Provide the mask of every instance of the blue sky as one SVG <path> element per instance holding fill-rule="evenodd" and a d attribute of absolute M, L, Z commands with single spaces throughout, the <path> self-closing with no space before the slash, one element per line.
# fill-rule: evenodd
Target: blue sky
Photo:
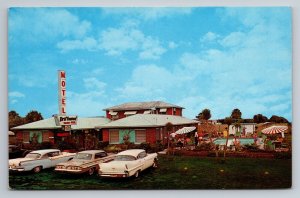
<path fill-rule="evenodd" d="M 283 116 L 292 121 L 292 82 L 291 9 L 286 7 L 242 8 L 203 7 L 199 8 L 192 8 L 9 8 L 8 31 L 8 66 L 9 110 L 16 110 L 22 117 L 31 110 L 38 110 L 46 118 L 58 113 L 58 97 L 57 70 L 66 70 L 67 85 L 67 114 L 86 117 L 104 115 L 103 108 L 126 102 L 160 100 L 185 107 L 184 116 L 194 118 L 203 108 L 210 108 L 213 119 L 228 117 L 234 108 L 240 108 L 243 118 L 252 118 L 256 113 L 261 113 L 269 117 L 273 115 Z"/>

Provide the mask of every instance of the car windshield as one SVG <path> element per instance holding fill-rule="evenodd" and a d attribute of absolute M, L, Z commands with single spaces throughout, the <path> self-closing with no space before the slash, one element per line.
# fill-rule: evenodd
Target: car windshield
<path fill-rule="evenodd" d="M 91 160 L 92 158 L 92 154 L 84 153 L 80 153 L 76 154 L 77 155 L 73 158 L 75 159 L 80 160 Z"/>
<path fill-rule="evenodd" d="M 115 161 L 133 161 L 137 159 L 133 156 L 127 155 L 117 155 L 114 160 Z"/>
<path fill-rule="evenodd" d="M 37 153 L 30 153 L 26 155 L 25 158 L 31 158 L 36 159 L 40 158 L 41 155 Z"/>

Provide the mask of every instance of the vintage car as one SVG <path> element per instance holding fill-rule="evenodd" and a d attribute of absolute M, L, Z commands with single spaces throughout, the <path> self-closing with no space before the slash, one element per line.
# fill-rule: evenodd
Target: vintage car
<path fill-rule="evenodd" d="M 117 154 L 113 161 L 106 163 L 101 164 L 100 168 L 98 172 L 100 177 L 129 177 L 133 176 L 138 177 L 141 171 L 142 171 L 150 167 L 157 167 L 157 163 L 158 161 L 157 157 L 157 153 L 147 154 L 145 150 L 141 149 L 128 149 L 130 150 L 123 151 Z"/>
<path fill-rule="evenodd" d="M 77 153 L 76 155 L 73 159 L 67 162 L 57 164 L 55 170 L 56 172 L 67 173 L 76 174 L 87 173 L 90 175 L 94 174 L 95 171 L 96 173 L 99 169 L 99 165 L 104 162 L 112 161 L 114 159 L 115 155 L 108 155 L 105 151 L 101 150 L 87 150 Z"/>
<path fill-rule="evenodd" d="M 18 172 L 27 171 L 32 171 L 36 173 L 40 172 L 43 169 L 48 168 L 55 167 L 58 163 L 65 162 L 72 159 L 75 155 L 74 153 L 59 152 L 61 151 L 57 149 L 45 149 L 43 150 L 39 150 L 33 151 L 29 153 L 23 158 L 18 158 L 9 160 L 9 170 L 12 171 Z"/>

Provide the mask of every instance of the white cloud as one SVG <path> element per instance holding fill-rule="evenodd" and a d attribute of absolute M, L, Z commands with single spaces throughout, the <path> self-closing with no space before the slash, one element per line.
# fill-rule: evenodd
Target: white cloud
<path fill-rule="evenodd" d="M 9 24 L 10 38 L 17 38 L 23 42 L 35 42 L 48 41 L 59 36 L 64 36 L 62 37 L 70 36 L 74 38 L 83 38 L 90 30 L 91 26 L 90 22 L 80 19 L 65 9 L 49 8 L 30 8 L 26 9 L 12 8 L 9 11 Z"/>
<path fill-rule="evenodd" d="M 161 18 L 177 16 L 178 15 L 188 15 L 192 12 L 192 8 L 168 8 L 156 7 L 154 8 L 104 8 L 103 10 L 103 14 L 106 15 L 112 15 L 129 16 L 138 18 L 138 19 L 147 21 L 150 20 L 156 20 Z"/>
<path fill-rule="evenodd" d="M 25 98 L 25 94 L 18 91 L 13 91 L 8 93 L 9 98 L 9 102 L 12 104 L 15 104 L 19 102 L 19 99 L 24 98 Z"/>
<path fill-rule="evenodd" d="M 17 91 L 12 91 L 14 92 L 9 92 L 8 95 L 9 97 L 18 98 L 22 98 L 26 96 L 22 93 Z"/>
<path fill-rule="evenodd" d="M 176 42 L 171 41 L 168 43 L 168 47 L 171 49 L 174 49 L 178 47 L 178 44 L 174 43 Z"/>
<path fill-rule="evenodd" d="M 106 83 L 99 81 L 97 78 L 93 77 L 89 77 L 91 78 L 87 78 L 83 79 L 84 83 L 84 85 L 87 89 L 101 91 L 99 92 L 104 92 L 105 86 L 106 88 Z"/>
<path fill-rule="evenodd" d="M 120 93 L 120 96 L 126 98 L 138 98 L 142 99 L 147 98 L 153 98 L 164 97 L 167 92 L 175 85 L 176 77 L 169 71 L 163 67 L 159 67 L 155 65 L 142 65 L 135 68 L 129 81 L 125 83 L 123 87 L 117 89 L 117 92 Z"/>
<path fill-rule="evenodd" d="M 103 116 L 104 112 L 102 111 L 109 103 L 110 98 L 107 97 L 105 87 L 106 89 L 106 83 L 102 82 L 96 78 L 94 77 L 90 77 L 88 78 L 84 78 L 83 81 L 85 89 L 83 92 L 81 92 L 67 91 L 67 112 L 70 114 L 78 115 L 83 116 L 97 116 L 102 114 Z"/>
<path fill-rule="evenodd" d="M 204 36 L 200 38 L 200 42 L 204 43 L 208 42 L 212 42 L 217 40 L 217 39 L 221 36 L 216 33 L 212 32 L 207 32 Z"/>
<path fill-rule="evenodd" d="M 62 52 L 66 52 L 68 51 L 77 49 L 78 50 L 85 50 L 94 51 L 98 49 L 98 45 L 97 41 L 94 38 L 88 37 L 81 40 L 64 40 L 58 43 L 57 44 L 57 49 L 58 47 L 61 51 Z"/>
<path fill-rule="evenodd" d="M 126 23 L 122 27 L 118 28 L 110 28 L 106 30 L 102 31 L 99 43 L 101 49 L 105 50 L 108 55 L 120 55 L 128 51 L 139 51 L 139 58 L 144 59 L 159 59 L 161 55 L 165 53 L 166 49 L 162 46 L 159 40 L 146 35 L 138 29 L 137 29 L 135 25 L 130 24 Z"/>
<path fill-rule="evenodd" d="M 239 47 L 243 46 L 244 41 L 247 39 L 245 34 L 241 32 L 233 32 L 231 33 L 220 41 L 220 44 L 225 47 L 230 47 L 239 46 Z"/>

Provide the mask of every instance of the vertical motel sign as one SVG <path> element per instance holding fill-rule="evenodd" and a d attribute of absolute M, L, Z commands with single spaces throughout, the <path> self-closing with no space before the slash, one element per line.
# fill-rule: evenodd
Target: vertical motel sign
<path fill-rule="evenodd" d="M 59 115 L 66 115 L 66 80 L 65 73 L 66 75 L 65 71 L 59 70 L 58 73 L 58 82 L 59 98 L 58 96 L 59 104 Z"/>

